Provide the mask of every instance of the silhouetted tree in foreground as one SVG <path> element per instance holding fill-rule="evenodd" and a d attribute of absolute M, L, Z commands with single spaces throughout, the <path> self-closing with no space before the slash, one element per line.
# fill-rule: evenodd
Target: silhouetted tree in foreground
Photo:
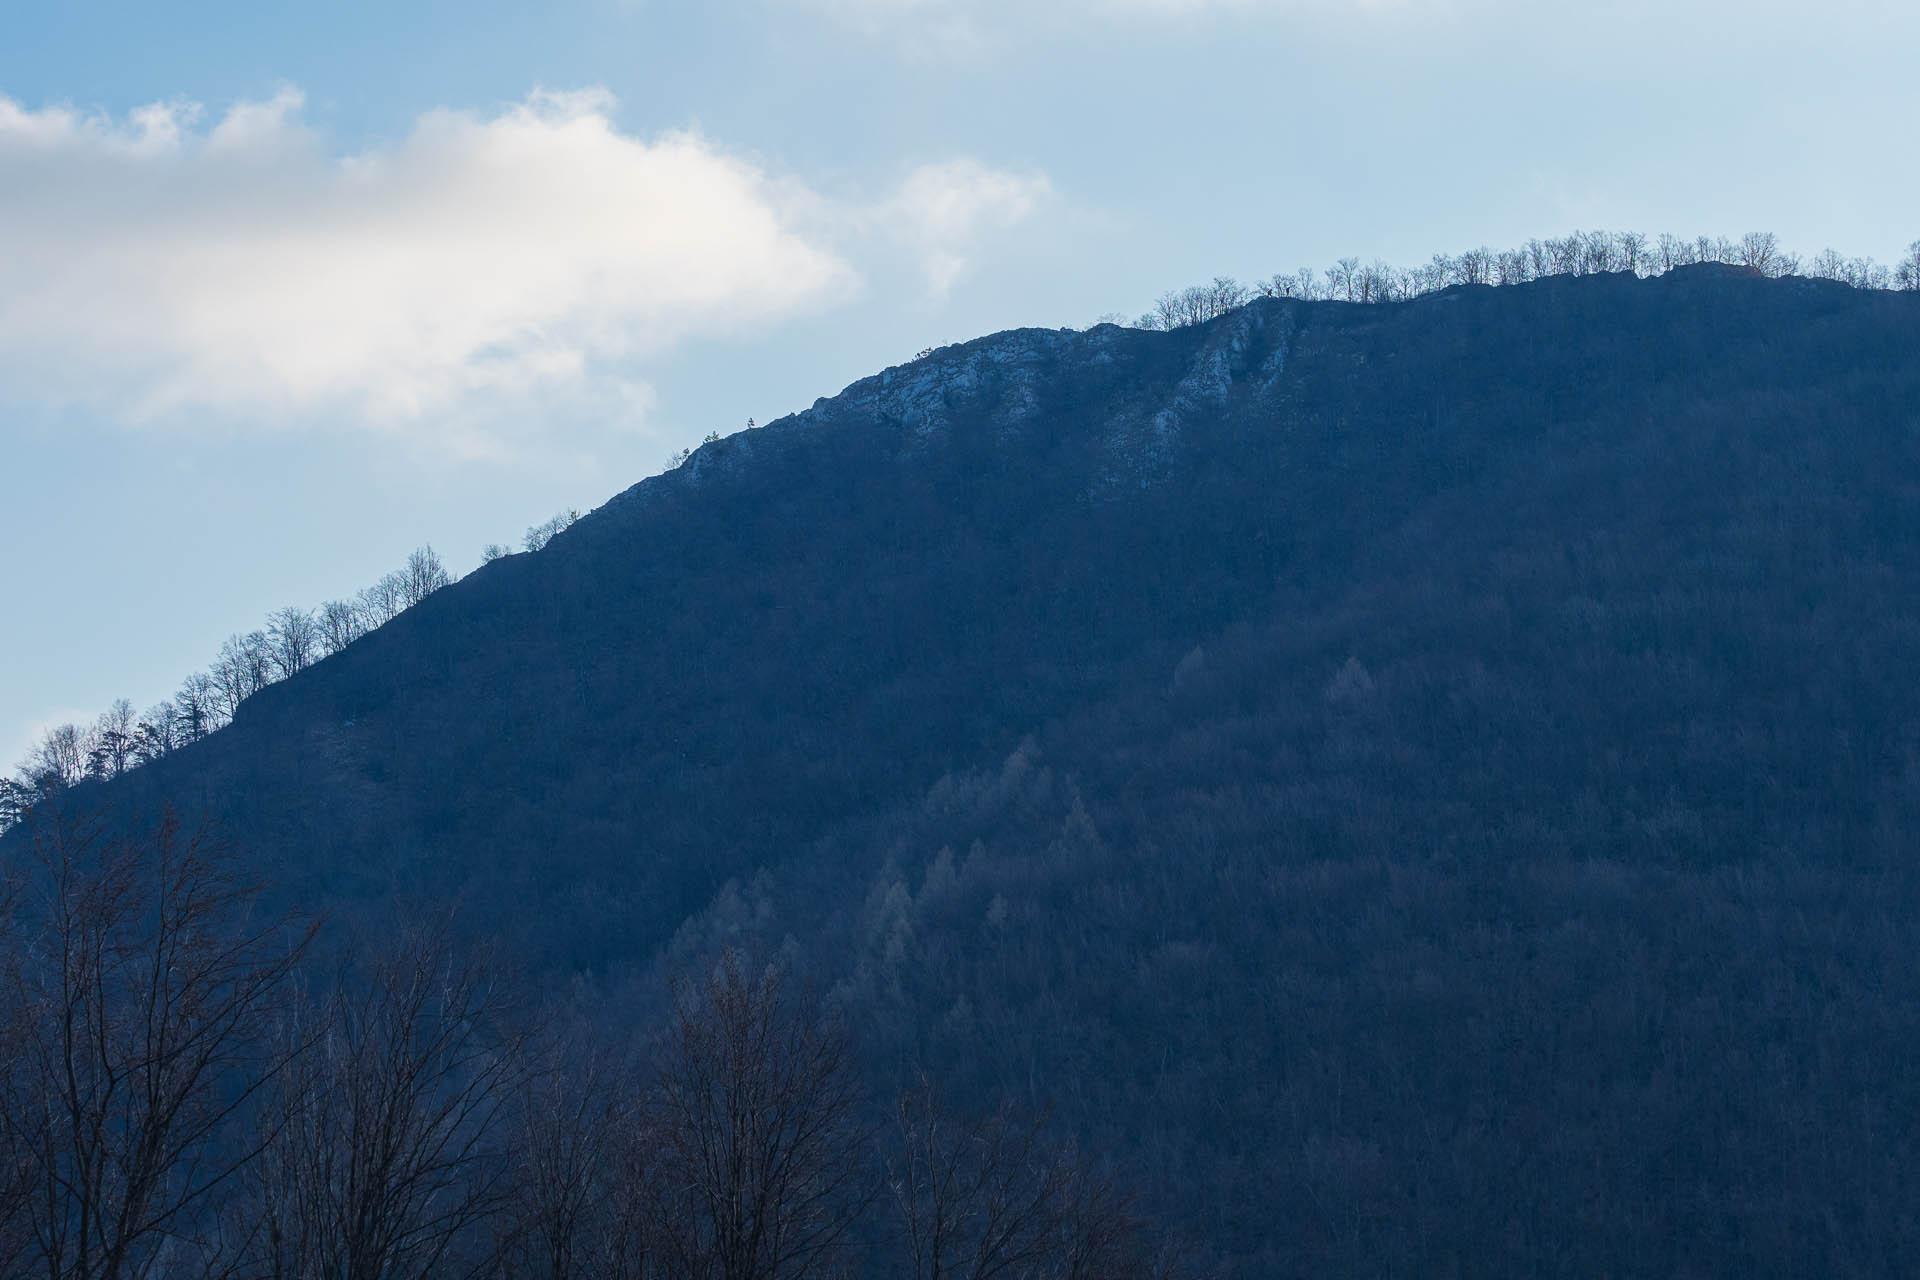
<path fill-rule="evenodd" d="M 886 1185 L 898 1217 L 902 1259 L 896 1273 L 917 1280 L 1072 1280 L 1083 1277 L 1162 1277 L 1177 1274 L 1177 1261 L 1154 1244 L 1134 1197 L 1073 1150 L 1054 1150 L 1039 1122 L 1020 1120 L 1006 1104 L 984 1118 L 966 1119 L 944 1109 L 932 1084 L 924 1080 L 901 1095 L 896 1110 L 896 1148 L 887 1166 Z"/>
<path fill-rule="evenodd" d="M 267 1277 L 352 1277 L 356 1280 L 413 1280 L 470 1270 L 485 1260 L 484 1227 L 507 1204 L 511 1168 L 499 1141 L 504 1112 L 524 1067 L 506 993 L 479 964 L 454 959 L 439 930 L 407 930 L 375 955 L 363 973 L 345 972 L 324 1000 L 304 1006 L 286 1022 L 281 1044 L 298 1065 L 280 1076 L 260 1128 L 267 1154 L 257 1168 L 256 1201 L 248 1210 L 253 1272 Z"/>
<path fill-rule="evenodd" d="M 850 1229 L 871 1196 L 861 1177 L 867 1132 L 859 1120 L 861 1098 L 850 1048 L 841 1025 L 798 1004 L 775 966 L 754 967 L 730 951 L 703 982 L 683 984 L 661 1056 L 650 1109 L 655 1137 L 653 1176 L 660 1249 L 668 1274 L 722 1280 L 792 1280 L 829 1271 L 840 1259 Z"/>
<path fill-rule="evenodd" d="M 646 1195 L 649 1165 L 644 1117 L 627 1079 L 589 1033 L 560 1037 L 537 1053 L 535 1069 L 525 1072 L 511 1106 L 508 1141 L 516 1159 L 512 1209 L 501 1228 L 500 1273 L 504 1280 L 638 1279 L 656 1273 Z"/>
<path fill-rule="evenodd" d="M 39 823 L 28 856 L 12 869 L 20 902 L 11 913 L 0 980 L 0 1026 L 10 1047 L 0 1091 L 0 1225 L 0 1234 L 20 1259 L 5 1274 L 30 1270 L 53 1280 L 116 1280 L 208 1266 L 221 1245 L 201 1232 L 212 1205 L 260 1155 L 265 1141 L 249 1141 L 242 1124 L 259 1091 L 282 1074 L 292 1055 L 268 1034 L 311 930 L 251 918 L 255 892 L 207 828 L 188 829 L 169 811 L 144 835 L 115 835 L 55 813 Z"/>
<path fill-rule="evenodd" d="M 784 1280 L 856 1274 L 1054 1279 L 1158 1275 L 1130 1197 L 1003 1109 L 981 1123 L 947 1115 L 926 1086 L 899 1102 L 899 1152 L 884 1157 L 873 1144 L 878 1128 L 843 1022 L 777 966 L 726 951 L 702 978 L 677 983 L 672 1014 L 655 1038 L 625 1024 L 535 1036 L 522 993 L 452 942 L 446 921 L 406 925 L 377 942 L 362 937 L 314 995 L 306 967 L 314 926 L 255 916 L 257 894 L 214 833 L 165 814 L 151 830 L 124 835 L 47 804 L 0 863 L 0 1274 L 93 1280 L 188 1277 L 258 1280 L 524 1280 Z"/>

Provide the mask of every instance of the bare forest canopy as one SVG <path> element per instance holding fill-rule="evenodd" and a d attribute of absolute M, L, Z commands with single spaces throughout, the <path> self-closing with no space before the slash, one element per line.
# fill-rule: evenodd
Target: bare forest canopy
<path fill-rule="evenodd" d="M 1404 302 L 1460 285 L 1510 286 L 1553 277 L 1628 272 L 1651 278 L 1681 267 L 1712 263 L 1743 268 L 1770 279 L 1799 275 L 1871 290 L 1920 290 L 1920 239 L 1912 243 L 1902 261 L 1889 267 L 1866 257 L 1847 257 L 1830 248 L 1806 257 L 1783 248 L 1773 232 L 1751 232 L 1739 238 L 1700 236 L 1695 238 L 1602 230 L 1531 241 L 1519 248 L 1500 251 L 1481 246 L 1453 256 L 1437 254 L 1425 264 L 1410 268 L 1346 257 L 1319 271 L 1304 267 L 1248 286 L 1228 276 L 1164 294 L 1132 324 L 1138 328 L 1162 330 L 1203 323 L 1262 297 L 1372 304 Z"/>
<path fill-rule="evenodd" d="M 262 628 L 229 636 L 211 667 L 188 676 L 176 694 L 138 714 L 128 699 L 116 700 L 90 724 L 67 722 L 47 727 L 11 776 L 0 776 L 0 834 L 22 820 L 36 801 L 84 781 L 107 781 L 198 741 L 227 724 L 247 697 L 336 653 L 454 580 L 430 544 L 411 553 L 403 567 L 385 575 L 350 599 L 326 601 L 314 610 L 292 605 L 270 612 Z M 526 530 L 521 550 L 536 552 L 580 517 L 570 509 Z M 483 564 L 513 553 L 505 545 L 491 543 L 482 550 Z"/>
<path fill-rule="evenodd" d="M 733 952 L 671 985 L 653 1024 L 534 991 L 495 958 L 450 945 L 444 916 L 392 920 L 376 935 L 326 941 L 316 921 L 266 914 L 230 848 L 168 813 L 139 834 L 116 834 L 46 808 L 33 816 L 31 853 L 0 867 L 0 1277 L 90 1280 L 278 1280 L 289 1277 L 539 1277 L 544 1280 L 774 1279 L 812 1275 L 1114 1277 L 1198 1276 L 1141 1215 L 1138 1193 L 1010 1104 L 966 1117 L 924 1076 L 885 1100 L 871 1096 L 841 1016 L 774 961 Z"/>
<path fill-rule="evenodd" d="M 442 922 L 428 969 L 453 976 L 490 951 L 543 1021 L 584 1029 L 641 1132 L 588 1201 L 656 1224 L 712 1221 L 647 1198 L 685 1186 L 662 1083 L 715 1035 L 685 1014 L 747 997 L 772 972 L 807 1026 L 832 1024 L 857 1070 L 862 1123 L 892 1136 L 923 1077 L 938 1086 L 942 1130 L 975 1155 L 1036 1141 L 1044 1186 L 1138 1189 L 1137 1217 L 1227 1276 L 1888 1276 L 1920 1254 L 1920 1090 L 1920 684 L 1920 293 L 1745 262 L 1623 268 L 1614 257 L 1499 288 L 1452 285 L 1384 305 L 1255 296 L 1196 324 L 1015 330 L 922 354 L 791 417 L 712 441 L 583 517 L 540 554 L 496 558 L 303 670 L 251 693 L 228 726 L 132 770 L 42 793 L 0 849 L 14 893 L 11 990 L 43 993 L 64 935 L 47 932 L 62 883 L 110 906 L 136 873 L 71 877 L 48 830 L 85 831 L 151 866 L 157 814 L 216 820 L 252 893 L 230 916 L 276 965 L 304 919 L 327 918 L 262 1026 L 302 1028 L 333 1050 L 261 1091 L 338 1156 L 341 1107 L 402 1023 L 363 1003 L 406 923 Z M 912 1274 L 895 1185 L 883 1177 L 840 1259 L 867 1276 Z M 317 1204 L 329 1173 L 302 1162 L 257 1164 L 235 1190 Z M 26 995 L 20 1046 L 61 1042 L 60 1002 Z M 862 1169 L 945 1166 L 913 1140 L 864 1148 Z M 571 1084 L 505 1115 L 561 1116 L 599 1093 Z M 124 916 L 113 956 L 147 955 L 151 911 Z M 487 1214 L 472 1231 L 525 1241 L 520 1218 Z M 1066 1195 L 1041 1220 L 1075 1223 Z"/>
<path fill-rule="evenodd" d="M 1248 286 L 1229 276 L 1164 294 L 1131 325 L 1145 330 L 1167 330 L 1206 323 L 1261 298 L 1378 304 L 1408 301 L 1460 285 L 1515 285 L 1553 277 L 1629 272 L 1646 278 L 1699 263 L 1738 266 L 1770 279 L 1801 275 L 1870 290 L 1920 290 L 1920 240 L 1894 267 L 1828 249 L 1807 258 L 1783 248 L 1774 233 L 1750 232 L 1740 238 L 1579 230 L 1560 238 L 1535 239 L 1514 250 L 1496 251 L 1483 246 L 1410 268 L 1346 257 L 1319 272 L 1304 267 Z M 137 714 L 128 699 L 118 699 L 90 725 L 64 723 L 48 727 L 10 777 L 0 776 L 0 833 L 21 819 L 37 795 L 81 781 L 111 778 L 223 727 L 249 695 L 334 653 L 452 580 L 430 546 L 414 551 L 405 565 L 351 599 L 327 601 L 314 610 L 291 606 L 270 613 L 263 628 L 230 636 L 211 668 L 188 676 L 174 697 Z M 566 511 L 526 530 L 521 549 L 532 553 L 580 518 L 578 511 Z M 488 544 L 481 553 L 484 564 L 513 553 L 504 544 Z M 669 470 L 685 464 L 693 451 L 680 450 L 668 457 Z M 722 437 L 710 431 L 701 442 L 709 445 Z M 1125 322 L 1117 313 L 1101 322 Z"/>

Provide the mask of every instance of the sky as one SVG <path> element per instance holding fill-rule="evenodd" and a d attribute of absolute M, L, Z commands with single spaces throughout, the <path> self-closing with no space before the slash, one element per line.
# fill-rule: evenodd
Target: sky
<path fill-rule="evenodd" d="M 349 596 L 429 543 L 457 573 L 558 510 L 594 508 L 705 436 L 784 416 L 925 348 L 1018 326 L 1081 326 L 1220 273 L 1251 280 L 1348 256 L 1415 265 L 1438 253 L 1597 228 L 1721 235 L 1771 229 L 1790 248 L 1897 260 L 1920 234 L 1920 8 L 1905 0 L 1744 0 L 555 0 L 339 0 L 327 5 L 0 0 L 0 528 L 10 552 L 0 608 L 0 771 L 52 723 L 90 719 L 117 696 L 152 704 L 275 608 Z"/>

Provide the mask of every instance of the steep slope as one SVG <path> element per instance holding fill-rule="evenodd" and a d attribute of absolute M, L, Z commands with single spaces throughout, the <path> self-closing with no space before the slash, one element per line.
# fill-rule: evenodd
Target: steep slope
<path fill-rule="evenodd" d="M 1752 343 L 1745 385 L 1719 362 L 1666 381 L 1596 368 L 1579 412 L 1462 465 L 1459 478 L 1366 542 L 1342 585 L 1286 595 L 1158 674 L 1046 725 L 1006 760 L 942 780 L 915 803 L 841 833 L 803 861 L 724 896 L 682 935 L 684 957 L 745 936 L 795 938 L 837 976 L 880 1061 L 934 1062 L 980 1091 L 1049 1100 L 1101 1149 L 1130 1149 L 1186 1219 L 1263 1275 L 1892 1275 L 1920 1244 L 1920 1198 L 1907 1177 L 1920 1111 L 1908 1064 L 1920 1050 L 1920 700 L 1909 674 L 1920 604 L 1920 418 L 1906 396 L 1912 358 L 1873 343 L 1827 346 L 1827 322 L 1802 312 L 1795 327 L 1705 353 L 1722 363 Z"/>
<path fill-rule="evenodd" d="M 459 898 L 475 926 L 509 931 L 547 965 L 606 968 L 752 936 L 796 946 L 860 1011 L 878 1070 L 928 1060 L 986 1090 L 1019 1089 L 1160 1174 L 1164 1199 L 1255 1274 L 1892 1274 L 1920 1243 L 1920 1198 L 1907 1183 L 1920 1111 L 1906 1065 L 1920 1049 L 1920 694 L 1908 674 L 1920 623 L 1920 298 L 1705 268 L 1451 292 L 1391 307 L 1266 302 L 1176 333 L 1015 331 L 940 351 L 770 426 L 702 448 L 685 467 L 631 489 L 535 554 L 495 562 L 319 666 L 250 700 L 230 728 L 118 788 L 132 806 L 166 795 L 219 811 L 293 893 L 334 905 L 401 888 Z"/>

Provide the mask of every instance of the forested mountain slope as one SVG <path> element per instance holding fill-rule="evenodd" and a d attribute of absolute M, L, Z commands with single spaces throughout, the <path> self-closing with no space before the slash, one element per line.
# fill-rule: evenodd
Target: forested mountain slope
<path fill-rule="evenodd" d="M 682 962 L 743 936 L 790 948 L 839 985 L 879 1072 L 931 1061 L 987 1091 L 1016 1090 L 1155 1173 L 1164 1203 L 1253 1274 L 1894 1274 L 1920 1247 L 1912 1062 L 1920 1050 L 1920 688 L 1920 298 L 1707 267 L 1451 291 L 1388 306 L 1265 300 L 1193 329 L 1010 332 L 937 352 L 773 425 L 717 442 L 585 518 L 539 553 L 500 559 L 244 706 L 230 728 L 111 785 L 115 803 L 211 808 L 288 893 L 341 908 L 395 888 L 449 899 L 556 971 Z"/>

